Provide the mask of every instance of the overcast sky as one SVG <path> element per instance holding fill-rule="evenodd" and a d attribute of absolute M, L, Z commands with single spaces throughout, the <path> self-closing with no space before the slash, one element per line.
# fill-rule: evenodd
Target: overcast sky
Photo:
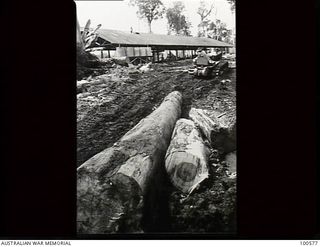
<path fill-rule="evenodd" d="M 146 21 L 138 18 L 136 14 L 137 10 L 137 7 L 133 7 L 129 5 L 129 0 L 122 1 L 76 1 L 77 11 L 77 16 L 81 27 L 84 27 L 88 19 L 91 19 L 91 27 L 95 28 L 98 24 L 102 24 L 102 29 L 112 29 L 126 31 L 130 31 L 130 27 L 132 27 L 134 31 L 141 32 L 148 32 L 148 29 Z M 227 24 L 228 28 L 232 29 L 235 25 L 235 18 L 230 9 L 230 4 L 225 0 L 206 0 L 208 6 L 213 2 L 217 8 L 210 14 L 210 19 L 214 20 L 215 18 L 219 19 Z M 200 16 L 196 13 L 200 3 L 200 0 L 181 0 L 185 5 L 185 15 L 192 24 L 191 32 L 192 36 L 197 34 L 197 26 L 200 21 Z M 152 29 L 153 33 L 163 34 L 167 34 L 167 22 L 165 16 L 163 19 L 152 21 Z M 161 0 L 166 7 L 171 7 L 173 3 L 173 0 Z"/>

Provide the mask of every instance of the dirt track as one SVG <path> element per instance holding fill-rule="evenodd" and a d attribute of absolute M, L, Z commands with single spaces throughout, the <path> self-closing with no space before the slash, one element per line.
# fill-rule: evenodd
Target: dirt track
<path fill-rule="evenodd" d="M 186 118 L 189 108 L 192 106 L 198 108 L 218 111 L 222 113 L 226 112 L 231 116 L 235 116 L 235 70 L 231 71 L 219 77 L 212 79 L 201 79 L 192 77 L 184 71 L 191 65 L 191 60 L 185 60 L 170 63 L 153 65 L 153 70 L 145 73 L 136 73 L 128 68 L 124 67 L 111 68 L 106 74 L 87 80 L 90 82 L 87 88 L 87 92 L 78 94 L 77 137 L 78 144 L 77 153 L 77 162 L 78 166 L 95 154 L 110 146 L 115 142 L 143 118 L 152 112 L 154 108 L 158 106 L 166 95 L 172 91 L 177 90 L 182 92 L 184 101 L 182 116 Z M 232 79 L 231 83 L 226 85 L 226 89 L 222 89 L 220 83 L 221 79 Z"/>

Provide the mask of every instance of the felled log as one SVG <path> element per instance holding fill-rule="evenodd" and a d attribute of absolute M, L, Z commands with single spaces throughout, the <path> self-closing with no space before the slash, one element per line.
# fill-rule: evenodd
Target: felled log
<path fill-rule="evenodd" d="M 213 119 L 209 118 L 207 114 L 202 110 L 201 109 L 191 108 L 189 114 L 190 119 L 200 128 L 202 132 L 208 140 L 211 144 L 212 143 L 213 137 L 214 132 L 218 132 L 220 127 L 217 120 L 214 121 Z"/>
<path fill-rule="evenodd" d="M 197 186 L 200 183 L 209 176 L 207 165 L 209 150 L 207 146 L 205 145 L 200 133 L 197 129 L 193 121 L 186 119 L 181 119 L 177 121 L 173 134 L 171 142 L 166 154 L 166 159 L 165 164 L 167 172 L 173 185 L 185 193 L 191 193 Z"/>
<path fill-rule="evenodd" d="M 225 156 L 225 160 L 227 164 L 229 172 L 232 173 L 236 173 L 237 169 L 236 167 L 237 159 L 236 151 L 229 153 Z"/>
<path fill-rule="evenodd" d="M 87 161 L 78 168 L 77 200 L 78 210 L 77 209 L 78 232 L 88 234 L 100 234 L 120 231 L 124 232 L 141 232 L 141 228 L 139 223 L 141 219 L 141 207 L 148 184 L 154 177 L 158 168 L 164 161 L 165 154 L 170 142 L 171 135 L 177 120 L 180 117 L 182 97 L 180 93 L 176 91 L 169 94 L 158 108 L 140 122 L 111 147 L 99 153 Z"/>
<path fill-rule="evenodd" d="M 116 57 L 112 58 L 112 60 L 114 63 L 119 65 L 128 67 L 129 65 L 129 61 L 128 57 L 124 56 L 125 57 Z"/>
<path fill-rule="evenodd" d="M 189 115 L 190 119 L 194 121 L 197 126 L 198 126 L 202 133 L 207 139 L 213 147 L 217 148 L 220 152 L 224 153 L 228 153 L 236 150 L 236 121 L 232 120 L 233 121 L 226 121 L 226 117 L 224 113 L 224 115 L 212 113 L 210 116 L 204 110 L 193 108 L 190 109 Z"/>

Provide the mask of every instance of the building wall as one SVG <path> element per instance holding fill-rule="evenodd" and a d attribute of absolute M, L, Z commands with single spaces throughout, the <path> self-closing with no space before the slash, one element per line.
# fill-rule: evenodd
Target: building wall
<path fill-rule="evenodd" d="M 152 56 L 152 52 L 151 47 L 117 47 L 116 50 L 115 56 L 118 57 L 125 57 L 123 56 L 132 57 L 139 57 Z"/>

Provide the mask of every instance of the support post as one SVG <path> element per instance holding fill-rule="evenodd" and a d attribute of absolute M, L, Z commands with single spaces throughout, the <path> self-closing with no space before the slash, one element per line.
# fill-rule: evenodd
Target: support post
<path fill-rule="evenodd" d="M 155 52 L 156 51 L 152 50 L 152 59 L 153 61 L 151 62 L 155 62 Z"/>

